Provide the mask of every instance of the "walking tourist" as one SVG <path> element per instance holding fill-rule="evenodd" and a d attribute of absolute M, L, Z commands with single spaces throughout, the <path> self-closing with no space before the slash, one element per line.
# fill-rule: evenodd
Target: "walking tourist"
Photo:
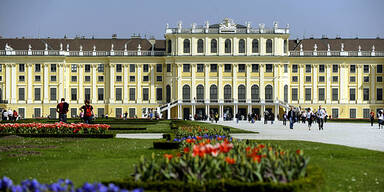
<path fill-rule="evenodd" d="M 124 114 L 124 120 L 127 120 L 128 114 L 127 110 Z"/>
<path fill-rule="evenodd" d="M 291 107 L 288 113 L 288 116 L 287 116 L 290 122 L 290 129 L 293 129 L 293 125 L 295 121 L 296 117 L 296 114 L 293 108 L 294 107 Z"/>
<path fill-rule="evenodd" d="M 326 114 L 324 109 L 320 107 L 322 106 L 320 104 L 317 114 L 318 122 L 319 126 L 319 130 L 323 130 L 324 121 Z"/>
<path fill-rule="evenodd" d="M 272 111 L 270 114 L 271 126 L 274 122 L 275 118 L 275 115 Z"/>
<path fill-rule="evenodd" d="M 375 113 L 372 111 L 370 113 L 370 118 L 371 126 L 373 126 L 374 121 L 374 117 Z"/>
<path fill-rule="evenodd" d="M 8 111 L 8 119 L 11 121 L 13 118 L 13 112 L 10 108 Z"/>
<path fill-rule="evenodd" d="M 313 113 L 310 108 L 308 108 L 306 116 L 307 119 L 306 119 L 308 123 L 308 127 L 310 131 L 311 130 L 311 126 L 313 121 Z"/>
<path fill-rule="evenodd" d="M 235 116 L 236 120 L 237 125 L 239 122 L 240 114 L 238 112 Z"/>
<path fill-rule="evenodd" d="M 383 110 L 379 110 L 381 111 L 378 111 L 378 121 L 379 129 L 383 128 L 384 124 L 384 114 Z"/>
<path fill-rule="evenodd" d="M 217 124 L 218 119 L 219 121 L 219 116 L 217 112 L 215 114 L 215 121 Z"/>
<path fill-rule="evenodd" d="M 286 126 L 286 122 L 288 117 L 287 116 L 287 112 L 284 112 L 283 115 L 283 125 Z"/>
<path fill-rule="evenodd" d="M 5 109 L 4 109 L 2 114 L 2 118 L 5 122 L 8 118 L 8 111 Z"/>
<path fill-rule="evenodd" d="M 61 122 L 65 122 L 66 124 L 67 120 L 67 113 L 69 108 L 69 104 L 67 102 L 66 103 L 64 98 L 62 98 L 60 103 L 57 105 L 56 112 L 60 113 L 59 114 L 59 121 Z"/>
<path fill-rule="evenodd" d="M 92 120 L 92 116 L 94 115 L 93 111 L 93 107 L 90 104 L 89 100 L 85 100 L 85 105 L 83 105 L 80 109 L 84 114 L 84 122 L 88 124 L 90 124 Z"/>
<path fill-rule="evenodd" d="M 269 116 L 269 112 L 268 111 L 264 111 L 264 124 L 268 124 L 267 123 Z"/>
<path fill-rule="evenodd" d="M 13 113 L 13 121 L 16 121 L 18 117 L 18 114 L 16 110 L 14 110 Z"/>

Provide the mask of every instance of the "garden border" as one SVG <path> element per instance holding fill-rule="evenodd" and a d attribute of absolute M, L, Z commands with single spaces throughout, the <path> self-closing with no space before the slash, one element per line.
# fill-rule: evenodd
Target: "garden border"
<path fill-rule="evenodd" d="M 68 137 L 73 138 L 114 138 L 115 136 L 115 134 L 10 134 L 2 133 L 4 134 L 0 134 L 0 139 L 1 137 L 10 136 L 16 136 L 25 137 L 42 138 L 64 138 Z"/>

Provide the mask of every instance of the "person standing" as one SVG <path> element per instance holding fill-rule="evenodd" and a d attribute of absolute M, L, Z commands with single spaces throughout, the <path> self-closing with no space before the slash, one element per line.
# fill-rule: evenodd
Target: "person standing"
<path fill-rule="evenodd" d="M 10 121 L 13 120 L 13 112 L 10 108 L 8 111 L 8 118 Z"/>
<path fill-rule="evenodd" d="M 69 104 L 67 102 L 66 103 L 64 98 L 62 98 L 60 103 L 57 105 L 56 112 L 60 113 L 59 114 L 59 121 L 61 122 L 65 122 L 66 124 L 67 120 L 67 113 L 69 108 Z"/>
<path fill-rule="evenodd" d="M 4 108 L 3 115 L 3 119 L 5 122 L 8 118 L 8 111 L 5 109 Z"/>
<path fill-rule="evenodd" d="M 310 131 L 311 130 L 311 126 L 313 121 L 313 114 L 310 108 L 309 110 L 308 108 L 306 116 L 307 119 L 306 119 L 308 123 L 308 127 Z"/>
<path fill-rule="evenodd" d="M 124 120 L 127 120 L 128 116 L 128 112 L 126 111 L 124 114 Z"/>
<path fill-rule="evenodd" d="M 379 110 L 381 111 L 378 111 L 378 121 L 379 129 L 383 128 L 384 124 L 384 115 L 383 110 Z"/>
<path fill-rule="evenodd" d="M 18 116 L 18 114 L 16 110 L 14 110 L 13 113 L 13 121 L 16 121 Z"/>
<path fill-rule="evenodd" d="M 283 115 L 283 125 L 286 126 L 287 116 L 287 112 L 284 112 Z"/>
<path fill-rule="evenodd" d="M 239 122 L 240 114 L 238 113 L 235 115 L 236 119 L 236 123 L 238 124 Z"/>
<path fill-rule="evenodd" d="M 215 122 L 217 123 L 219 119 L 219 115 L 216 111 L 215 116 Z"/>
<path fill-rule="evenodd" d="M 293 125 L 295 121 L 296 117 L 296 114 L 293 108 L 294 107 L 291 107 L 288 113 L 288 116 L 287 116 L 290 122 L 290 129 L 293 129 Z"/>
<path fill-rule="evenodd" d="M 375 113 L 372 111 L 370 113 L 370 118 L 371 126 L 373 126 Z"/>
<path fill-rule="evenodd" d="M 84 114 L 84 122 L 88 124 L 91 124 L 92 118 L 93 114 L 94 115 L 93 111 L 93 107 L 90 104 L 89 100 L 85 100 L 85 105 L 83 105 L 80 109 Z"/>
<path fill-rule="evenodd" d="M 319 126 L 319 130 L 323 130 L 324 121 L 326 114 L 324 109 L 319 106 L 318 113 L 317 118 L 318 116 Z"/>

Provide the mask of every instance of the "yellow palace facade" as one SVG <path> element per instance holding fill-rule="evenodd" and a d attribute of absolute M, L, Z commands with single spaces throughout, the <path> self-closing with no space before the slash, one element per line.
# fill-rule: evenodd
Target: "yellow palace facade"
<path fill-rule="evenodd" d="M 276 22 L 272 28 L 265 28 L 264 23 L 254 28 L 249 23 L 242 25 L 236 24 L 230 19 L 226 18 L 221 23 L 210 25 L 208 22 L 201 26 L 194 24 L 189 28 L 184 28 L 180 22 L 175 28 L 166 27 L 164 40 L 144 39 L 138 36 L 133 36 L 129 39 L 121 39 L 114 36 L 110 39 L 79 38 L 71 39 L 26 39 L 22 38 L 10 39 L 0 38 L 0 108 L 16 110 L 25 118 L 46 117 L 57 117 L 55 109 L 60 98 L 65 98 L 70 105 L 70 116 L 76 116 L 85 99 L 89 99 L 94 107 L 96 116 L 106 115 L 119 117 L 127 111 L 129 117 L 145 117 L 150 110 L 159 112 L 163 118 L 186 118 L 217 113 L 221 119 L 225 115 L 256 113 L 263 119 L 263 111 L 271 111 L 278 117 L 290 106 L 316 109 L 320 105 L 334 118 L 367 118 L 370 112 L 384 108 L 383 91 L 384 40 L 379 38 L 371 39 L 314 38 L 289 40 L 289 26 L 280 29 Z"/>

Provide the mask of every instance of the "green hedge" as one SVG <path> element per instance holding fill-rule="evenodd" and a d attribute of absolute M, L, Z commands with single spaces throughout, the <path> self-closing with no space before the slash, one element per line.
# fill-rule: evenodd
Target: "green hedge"
<path fill-rule="evenodd" d="M 26 137 L 43 138 L 51 137 L 54 138 L 62 138 L 66 137 L 77 138 L 114 138 L 115 135 L 113 134 L 0 134 L 0 137 L 9 136 L 14 135 L 22 137 Z"/>
<path fill-rule="evenodd" d="M 157 149 L 178 149 L 180 144 L 179 142 L 167 141 L 154 141 L 153 144 L 154 148 Z"/>
<path fill-rule="evenodd" d="M 147 130 L 147 128 L 142 128 L 138 127 L 134 128 L 136 127 L 122 128 L 112 128 L 112 127 L 107 130 Z"/>
<path fill-rule="evenodd" d="M 118 186 L 127 189 L 131 190 L 139 187 L 145 190 L 154 191 L 187 191 L 192 192 L 215 191 L 221 191 L 225 192 L 234 191 L 238 192 L 247 191 L 253 191 L 264 192 L 268 191 L 283 192 L 310 191 L 321 191 L 320 188 L 324 181 L 323 175 L 322 171 L 318 168 L 308 167 L 308 176 L 304 178 L 288 183 L 267 183 L 263 182 L 249 183 L 230 179 L 226 180 L 212 180 L 207 183 L 203 185 L 196 183 L 186 183 L 182 181 L 170 180 L 165 181 L 135 182 L 133 178 L 122 180 L 103 182 L 105 184 L 109 183 L 113 183 Z"/>

